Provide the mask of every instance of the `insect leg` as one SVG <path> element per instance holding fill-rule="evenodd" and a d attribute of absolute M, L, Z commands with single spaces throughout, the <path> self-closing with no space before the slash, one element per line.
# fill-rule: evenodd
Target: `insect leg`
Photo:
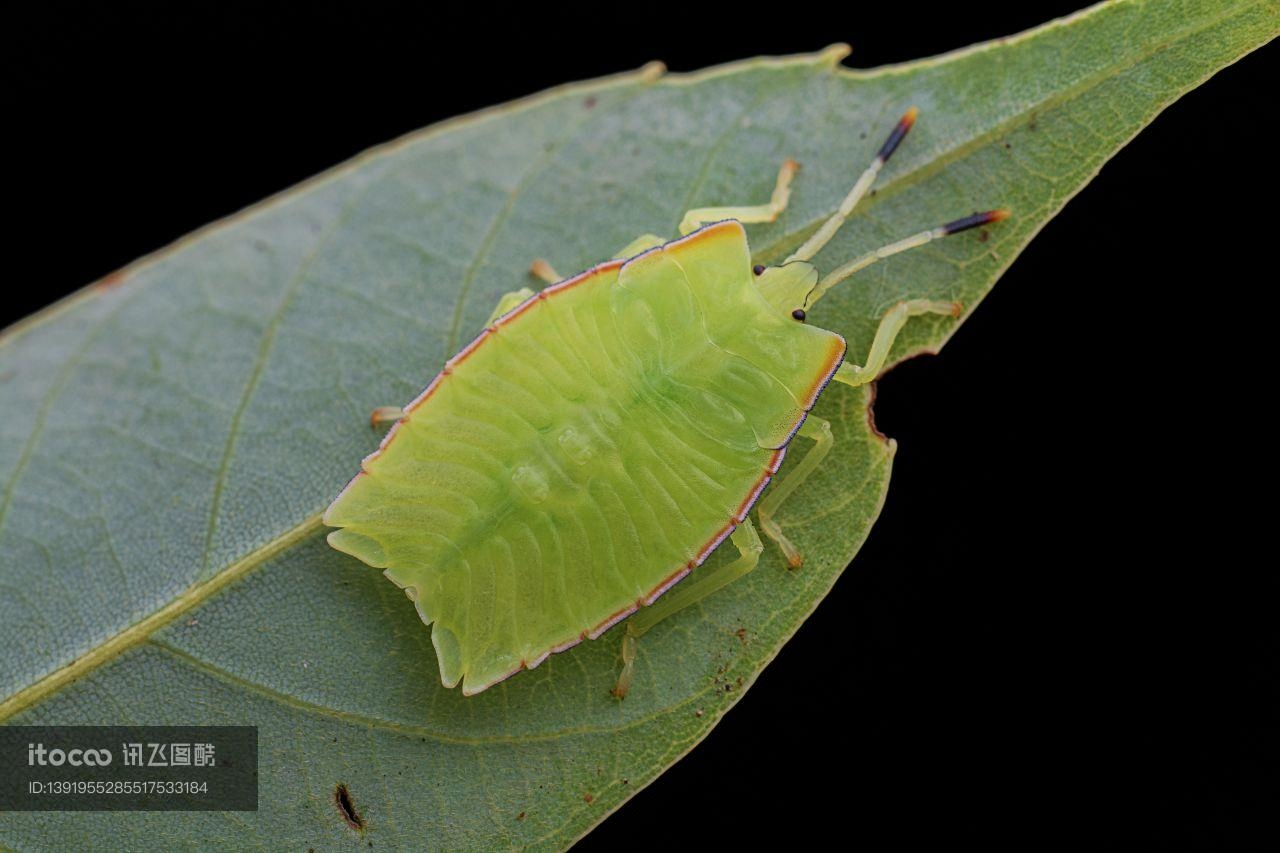
<path fill-rule="evenodd" d="M 777 543 L 786 557 L 791 568 L 799 568 L 803 562 L 803 555 L 790 539 L 784 535 L 774 516 L 781 505 L 791 494 L 817 467 L 833 447 L 834 441 L 829 422 L 810 414 L 801 427 L 798 434 L 815 442 L 796 467 L 770 489 L 759 504 L 758 514 L 763 532 Z"/>
<path fill-rule="evenodd" d="M 632 241 L 611 256 L 611 260 L 629 259 L 649 250 L 666 244 L 670 240 L 651 233 L 646 233 Z M 563 279 L 546 260 L 539 258 L 532 263 L 529 273 L 551 285 Z"/>
<path fill-rule="evenodd" d="M 652 605 L 642 609 L 628 620 L 622 646 L 623 668 L 613 692 L 618 698 L 624 698 L 632 685 L 637 639 L 664 619 L 696 603 L 751 571 L 758 563 L 763 545 L 750 519 L 745 519 L 731 534 L 730 540 L 739 551 L 739 557 L 732 562 L 695 572 Z"/>
<path fill-rule="evenodd" d="M 370 417 L 371 427 L 376 428 L 384 424 L 396 422 L 405 416 L 405 412 L 401 407 L 393 406 L 381 406 L 374 409 Z"/>
<path fill-rule="evenodd" d="M 545 259 L 540 258 L 536 258 L 530 266 L 529 271 L 530 274 L 548 284 L 554 284 L 564 279 Z"/>
<path fill-rule="evenodd" d="M 531 288 L 523 288 L 517 291 L 510 292 L 501 297 L 493 312 L 485 323 L 486 326 L 535 294 Z M 405 412 L 402 408 L 393 406 L 381 406 L 374 409 L 370 417 L 371 426 L 376 429 L 380 426 L 398 421 L 405 417 Z"/>
<path fill-rule="evenodd" d="M 800 165 L 795 161 L 788 159 L 781 165 L 770 201 L 764 204 L 748 206 L 733 206 L 698 208 L 686 212 L 679 226 L 679 230 L 682 235 L 689 234 L 705 224 L 728 219 L 734 219 L 744 223 L 762 223 L 775 221 L 777 217 L 788 205 L 790 194 L 790 185 Z"/>
<path fill-rule="evenodd" d="M 915 122 L 918 110 L 913 106 L 903 115 L 879 150 L 872 162 L 857 180 L 836 211 L 821 227 L 792 254 L 783 262 L 807 261 L 813 258 L 834 236 L 874 183 L 880 171 L 902 141 Z"/>
<path fill-rule="evenodd" d="M 931 314 L 947 314 L 958 317 L 961 307 L 959 303 L 917 299 L 897 303 L 883 316 L 878 327 L 865 364 L 860 366 L 846 362 L 840 366 L 833 378 L 845 384 L 857 387 L 874 380 L 883 368 L 895 339 L 910 317 Z"/>
<path fill-rule="evenodd" d="M 613 255 L 610 259 L 628 259 L 648 250 L 666 244 L 668 240 L 653 234 L 644 234 L 631 242 Z M 536 258 L 530 267 L 530 274 L 549 284 L 556 284 L 564 278 L 545 259 Z"/>
<path fill-rule="evenodd" d="M 534 295 L 535 291 L 526 287 L 519 290 L 506 293 L 500 299 L 485 324 L 488 325 Z"/>

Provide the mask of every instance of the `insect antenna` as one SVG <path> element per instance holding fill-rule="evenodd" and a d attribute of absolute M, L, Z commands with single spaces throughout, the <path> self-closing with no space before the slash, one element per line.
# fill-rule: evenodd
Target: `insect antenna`
<path fill-rule="evenodd" d="M 918 113 L 917 108 L 911 107 L 898 121 L 870 164 L 857 180 L 836 211 L 818 230 L 784 261 L 783 265 L 795 261 L 809 261 L 832 239 L 872 186 L 885 164 L 900 145 L 915 123 Z M 921 246 L 935 239 L 986 224 L 1001 221 L 1009 216 L 1009 210 L 999 209 L 973 214 L 894 242 L 860 256 L 834 269 L 820 280 L 805 300 L 805 307 L 811 306 L 831 288 L 845 279 L 875 262 L 915 247 Z"/>
<path fill-rule="evenodd" d="M 872 162 L 857 180 L 836 211 L 812 236 L 784 261 L 784 265 L 793 261 L 807 261 L 814 257 L 834 236 L 872 186 L 883 167 L 901 143 L 916 121 L 918 109 L 912 106 L 900 119 L 879 150 Z"/>
<path fill-rule="evenodd" d="M 835 285 L 874 263 L 904 251 L 924 245 L 936 239 L 984 225 L 1001 221 L 1009 217 L 1011 212 L 1006 209 L 997 209 L 969 215 L 891 243 L 864 254 L 834 269 L 821 279 L 810 294 L 808 304 L 814 303 Z"/>

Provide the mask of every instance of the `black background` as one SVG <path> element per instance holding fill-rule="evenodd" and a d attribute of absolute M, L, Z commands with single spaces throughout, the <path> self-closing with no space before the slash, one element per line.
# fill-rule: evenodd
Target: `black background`
<path fill-rule="evenodd" d="M 1053 835 L 1122 808 L 1128 784 L 1161 760 L 1158 731 L 1185 678 L 1204 665 L 1195 640 L 1210 604 L 1198 603 L 1194 557 L 1220 521 L 1219 470 L 1231 453 L 1230 430 L 1245 406 L 1210 383 L 1233 352 L 1232 329 L 1266 307 L 1276 275 L 1253 270 L 1275 239 L 1274 217 L 1240 214 L 1249 201 L 1274 197 L 1274 138 L 1251 132 L 1250 109 L 1274 97 L 1274 81 L 1255 54 L 1175 104 L 1114 159 L 1022 255 L 942 354 L 902 364 L 879 384 L 877 423 L 900 442 L 893 483 L 882 518 L 849 572 L 736 708 L 695 751 L 583 841 L 581 849 L 620 849 L 644 843 L 714 844 L 773 829 L 816 844 L 812 831 L 910 840 L 927 831 L 968 838 L 999 838 L 1030 817 Z M 866 67 L 924 56 L 1026 29 L 1076 4 L 1036 3 L 1013 12 L 966 4 L 927 13 L 901 2 L 882 9 L 850 8 L 843 24 L 783 16 L 766 25 L 673 23 L 624 28 L 577 20 L 582 34 L 558 38 L 513 23 L 509 40 L 482 41 L 460 25 L 446 32 L 392 19 L 348 19 L 290 39 L 246 25 L 214 46 L 154 41 L 138 33 L 47 58 L 75 74 L 27 74 L 10 97 L 11 139 L 22 149 L 9 185 L 19 221 L 9 260 L 26 270 L 9 278 L 1 318 L 8 322 L 192 230 L 403 132 L 566 81 L 635 68 L 654 57 L 681 71 L 757 54 L 809 51 L 841 39 L 855 48 L 847 64 Z"/>

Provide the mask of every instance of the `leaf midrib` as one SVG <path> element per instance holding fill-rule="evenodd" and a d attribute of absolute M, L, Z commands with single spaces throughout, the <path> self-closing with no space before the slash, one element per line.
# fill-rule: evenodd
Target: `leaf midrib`
<path fill-rule="evenodd" d="M 315 513 L 294 527 L 229 565 L 206 581 L 192 586 L 171 601 L 148 616 L 109 638 L 63 667 L 54 671 L 0 703 L 0 724 L 40 701 L 66 684 L 108 662 L 121 653 L 146 640 L 152 633 L 190 610 L 257 567 L 322 528 L 321 513 Z"/>

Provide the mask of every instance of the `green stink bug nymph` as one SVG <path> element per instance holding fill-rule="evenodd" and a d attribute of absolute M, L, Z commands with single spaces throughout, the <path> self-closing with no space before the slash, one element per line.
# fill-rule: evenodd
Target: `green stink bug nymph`
<path fill-rule="evenodd" d="M 759 526 L 797 568 L 803 557 L 774 519 L 778 507 L 821 462 L 833 445 L 830 426 L 808 413 L 830 379 L 861 386 L 880 373 L 896 335 L 912 315 L 959 312 L 954 302 L 902 301 L 885 313 L 862 366 L 844 363 L 846 343 L 838 334 L 807 324 L 808 312 L 829 289 L 871 263 L 945 235 L 1005 218 L 1005 210 L 974 214 L 869 252 L 821 276 L 809 262 L 846 221 L 914 122 L 915 109 L 908 110 L 831 218 L 778 267 L 753 266 L 743 223 L 772 221 L 785 208 L 797 165 L 784 162 L 770 203 L 753 206 L 702 208 L 686 213 L 674 242 L 646 234 L 607 262 L 563 281 L 542 261 L 533 269 L 552 286 L 507 294 L 479 336 L 447 362 L 440 373 L 408 407 L 376 409 L 373 421 L 396 423 L 324 515 L 331 545 L 379 568 L 409 596 L 431 631 L 443 683 L 472 695 L 585 639 L 594 639 L 628 617 L 617 696 L 629 690 L 637 638 L 663 618 L 695 602 L 754 568 L 764 547 L 749 516 L 797 434 L 815 442 L 801 462 L 758 503 Z M 692 573 L 727 538 L 739 552 L 739 558 L 710 572 Z"/>

